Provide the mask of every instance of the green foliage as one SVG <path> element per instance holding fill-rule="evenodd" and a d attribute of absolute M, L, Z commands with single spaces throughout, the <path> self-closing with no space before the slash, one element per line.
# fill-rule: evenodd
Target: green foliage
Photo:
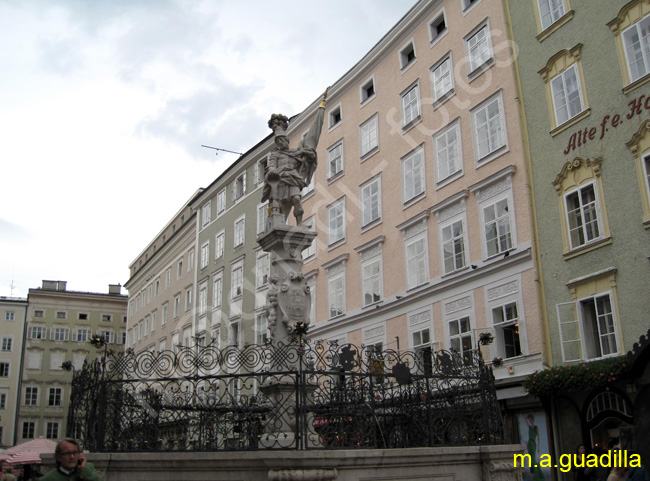
<path fill-rule="evenodd" d="M 624 356 L 589 362 L 583 362 L 567 365 L 562 365 L 534 372 L 522 384 L 528 393 L 542 397 L 552 395 L 560 391 L 604 389 L 609 390 L 609 387 L 624 376 L 628 367 L 628 360 Z"/>

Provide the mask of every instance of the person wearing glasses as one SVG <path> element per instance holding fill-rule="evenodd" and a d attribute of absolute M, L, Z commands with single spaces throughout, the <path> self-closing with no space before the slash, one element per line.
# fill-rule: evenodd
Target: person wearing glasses
<path fill-rule="evenodd" d="M 73 439 L 67 438 L 58 442 L 55 449 L 56 463 L 56 469 L 49 472 L 39 479 L 43 481 L 65 481 L 72 480 L 95 481 L 102 481 L 95 469 L 93 464 L 88 462 L 81 450 L 77 441 Z"/>

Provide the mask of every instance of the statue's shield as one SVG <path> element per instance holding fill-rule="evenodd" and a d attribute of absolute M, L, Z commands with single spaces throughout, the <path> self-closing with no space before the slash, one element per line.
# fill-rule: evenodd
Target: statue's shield
<path fill-rule="evenodd" d="M 287 284 L 283 284 L 278 295 L 278 303 L 282 311 L 291 324 L 300 321 L 308 321 L 310 309 L 310 297 L 307 292 L 306 286 L 299 282 L 294 281 Z"/>

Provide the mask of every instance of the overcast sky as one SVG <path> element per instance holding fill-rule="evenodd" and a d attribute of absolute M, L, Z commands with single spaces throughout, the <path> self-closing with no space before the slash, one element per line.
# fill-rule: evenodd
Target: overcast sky
<path fill-rule="evenodd" d="M 207 186 L 238 157 L 202 148 L 201 143 L 243 153 L 269 133 L 266 123 L 271 113 L 280 112 L 290 116 L 300 112 L 356 63 L 414 4 L 416 0 L 238 0 L 0 0 L 0 296 L 26 297 L 29 288 L 40 287 L 42 279 L 68 281 L 68 290 L 106 292 L 109 284 L 128 281 L 128 266 L 198 188 Z"/>

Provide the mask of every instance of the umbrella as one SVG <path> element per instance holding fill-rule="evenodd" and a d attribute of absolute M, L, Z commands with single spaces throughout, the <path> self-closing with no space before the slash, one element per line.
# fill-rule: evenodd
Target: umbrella
<path fill-rule="evenodd" d="M 5 450 L 0 453 L 0 457 L 4 457 L 8 458 L 10 456 L 21 452 L 28 451 L 39 453 L 54 453 L 56 442 L 52 440 L 44 438 L 37 438 L 12 447 Z"/>
<path fill-rule="evenodd" d="M 5 464 L 11 465 L 26 464 L 42 464 L 39 453 L 31 451 L 23 451 L 13 455 L 9 458 L 5 460 Z"/>

